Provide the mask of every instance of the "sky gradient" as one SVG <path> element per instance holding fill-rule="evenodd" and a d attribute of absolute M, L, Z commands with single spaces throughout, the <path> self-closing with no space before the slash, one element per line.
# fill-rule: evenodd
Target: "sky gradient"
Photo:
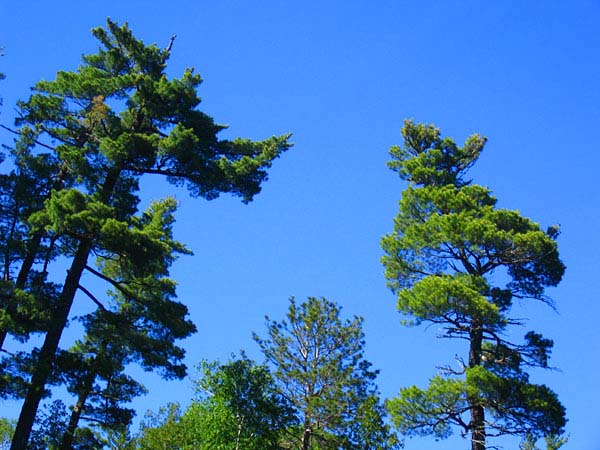
<path fill-rule="evenodd" d="M 200 88 L 201 110 L 230 127 L 221 136 L 259 139 L 292 131 L 295 147 L 276 161 L 260 194 L 247 206 L 227 195 L 210 202 L 192 199 L 183 192 L 148 178 L 142 184 L 144 202 L 174 194 L 181 202 L 174 234 L 196 253 L 176 261 L 171 274 L 179 283 L 179 299 L 187 304 L 199 332 L 184 343 L 191 374 L 200 359 L 225 358 L 243 348 L 258 361 L 261 357 L 250 333 L 264 333 L 264 315 L 280 320 L 286 311 L 288 297 L 324 296 L 341 304 L 346 315 L 364 315 L 368 358 L 381 372 L 378 383 L 384 397 L 394 396 L 400 388 L 414 383 L 424 387 L 440 366 L 467 350 L 462 344 L 435 339 L 436 327 L 402 328 L 392 292 L 385 287 L 379 239 L 391 229 L 404 182 L 386 167 L 389 146 L 401 143 L 400 129 L 405 118 L 434 124 L 460 143 L 475 131 L 488 137 L 488 145 L 470 174 L 474 182 L 490 187 L 502 208 L 515 209 L 543 225 L 560 224 L 559 250 L 568 269 L 561 285 L 547 292 L 556 301 L 557 312 L 539 304 L 515 304 L 517 315 L 530 319 L 520 335 L 533 328 L 556 341 L 551 362 L 558 370 L 532 373 L 532 381 L 550 385 L 567 408 L 569 442 L 564 449 L 589 450 L 600 449 L 600 429 L 596 426 L 600 391 L 597 380 L 600 369 L 599 307 L 600 203 L 598 192 L 600 154 L 596 137 L 600 122 L 600 1 L 569 2 L 385 1 L 342 1 L 314 2 L 259 1 L 79 2 L 31 0 L 24 3 L 5 1 L 0 4 L 0 70 L 8 77 L 0 83 L 0 123 L 11 126 L 15 101 L 28 97 L 29 87 L 41 79 L 52 79 L 57 70 L 74 70 L 82 54 L 94 52 L 97 46 L 88 30 L 104 25 L 106 17 L 128 24 L 143 41 L 165 46 L 176 33 L 168 73 L 177 77 L 190 65 L 206 80 Z M 154 375 L 143 376 L 150 394 L 134 402 L 139 416 L 172 400 L 187 404 L 192 394 L 190 381 L 164 382 Z M 469 443 L 458 437 L 434 444 L 424 437 L 407 440 L 407 450 L 468 448 Z M 17 403 L 0 402 L 0 415 L 17 415 Z M 514 441 L 501 439 L 494 442 L 516 450 Z M 12 138 L 2 130 L 0 144 L 9 144 Z"/>

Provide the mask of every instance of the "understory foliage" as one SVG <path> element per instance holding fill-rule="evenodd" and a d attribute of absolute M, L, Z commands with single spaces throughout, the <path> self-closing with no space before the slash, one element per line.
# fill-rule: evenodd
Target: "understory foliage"
<path fill-rule="evenodd" d="M 133 441 L 139 450 L 175 449 L 224 450 L 391 450 L 400 448 L 401 444 L 386 422 L 386 413 L 374 383 L 376 372 L 369 369 L 370 365 L 363 357 L 364 342 L 361 327 L 362 319 L 341 320 L 339 306 L 325 299 L 310 298 L 298 306 L 292 298 L 286 321 L 279 322 L 267 321 L 267 338 L 256 338 L 265 354 L 267 365 L 259 365 L 243 356 L 224 363 L 202 363 L 201 368 L 202 377 L 196 382 L 197 398 L 183 413 L 175 403 L 147 417 L 138 436 Z"/>
<path fill-rule="evenodd" d="M 239 449 L 257 450 L 282 448 L 286 434 L 296 421 L 290 402 L 279 392 L 269 371 L 265 366 L 256 364 L 243 355 L 238 359 L 233 359 L 226 364 L 210 363 L 204 362 L 201 366 L 202 376 L 196 383 L 198 399 L 185 415 L 195 419 L 195 428 L 202 440 L 203 448 Z"/>
<path fill-rule="evenodd" d="M 442 337 L 466 340 L 468 347 L 464 358 L 459 358 L 457 367 L 447 366 L 431 380 L 428 388 L 410 387 L 402 389 L 399 396 L 387 404 L 395 425 L 404 433 L 446 438 L 456 426 L 464 436 L 470 435 L 473 450 L 485 449 L 488 437 L 510 434 L 540 436 L 560 434 L 565 424 L 565 409 L 547 386 L 530 383 L 527 369 L 533 367 L 547 368 L 552 341 L 533 331 L 526 332 L 521 342 L 510 338 L 509 329 L 523 323 L 511 314 L 514 300 L 552 302 L 544 293 L 546 286 L 555 286 L 560 282 L 565 268 L 559 258 L 556 241 L 559 232 L 555 226 L 543 231 L 539 225 L 515 211 L 498 208 L 488 188 L 472 183 L 464 176 L 482 152 L 486 139 L 474 134 L 459 148 L 451 138 L 442 138 L 436 127 L 406 121 L 402 130 L 404 146 L 391 148 L 392 161 L 388 165 L 409 183 L 402 195 L 399 212 L 394 221 L 394 231 L 382 239 L 384 272 L 391 288 L 397 295 L 399 311 L 406 315 L 409 324 L 433 323 L 442 327 Z"/>
<path fill-rule="evenodd" d="M 169 278 L 170 267 L 177 257 L 191 252 L 172 235 L 176 203 L 173 198 L 160 199 L 139 210 L 141 176 L 161 177 L 177 186 L 185 186 L 192 196 L 210 200 L 228 192 L 249 203 L 259 191 L 273 160 L 290 146 L 287 135 L 256 142 L 245 139 L 223 140 L 217 137 L 224 128 L 198 109 L 200 76 L 188 68 L 180 78 L 169 79 L 165 72 L 174 39 L 163 49 L 136 39 L 128 27 L 109 20 L 105 27 L 91 31 L 99 43 L 99 52 L 85 56 L 76 71 L 59 71 L 54 80 L 36 83 L 28 100 L 19 103 L 14 142 L 0 176 L 0 348 L 3 352 L 0 377 L 0 397 L 24 399 L 10 449 L 23 450 L 27 446 L 40 405 L 56 385 L 64 386 L 72 395 L 72 405 L 51 404 L 57 414 L 64 414 L 64 419 L 52 438 L 56 448 L 96 448 L 88 438 L 123 432 L 135 413 L 125 404 L 146 390 L 124 370 L 132 362 L 170 379 L 185 376 L 184 351 L 176 342 L 196 331 L 187 316 L 187 307 L 176 300 L 175 281 Z M 70 348 L 60 347 L 61 335 L 70 322 L 79 322 L 83 332 Z M 81 302 L 79 317 L 72 316 L 73 302 Z M 39 335 L 42 343 L 39 348 L 31 344 L 30 336 Z M 45 442 L 39 426 L 32 442 Z"/>
<path fill-rule="evenodd" d="M 136 447 L 141 450 L 152 450 L 162 448 L 169 448 L 185 450 L 198 449 L 243 450 L 284 449 L 285 436 L 295 420 L 291 409 L 286 401 L 278 392 L 268 369 L 242 356 L 221 364 L 217 362 L 209 363 L 203 362 L 200 369 L 202 376 L 196 383 L 197 397 L 183 414 L 177 404 L 168 405 L 156 414 L 149 414 L 143 424 L 139 436 L 135 439 Z"/>
<path fill-rule="evenodd" d="M 14 431 L 14 422 L 5 418 L 0 418 L 0 450 L 7 450 L 10 446 L 10 445 Z"/>

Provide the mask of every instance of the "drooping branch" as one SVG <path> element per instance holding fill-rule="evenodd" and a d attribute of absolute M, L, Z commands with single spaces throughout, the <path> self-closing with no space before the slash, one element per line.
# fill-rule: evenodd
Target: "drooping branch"
<path fill-rule="evenodd" d="M 1 128 L 13 134 L 19 135 L 20 137 L 21 133 L 18 131 L 12 129 L 4 125 L 0 124 L 0 128 Z M 34 140 L 35 143 L 40 146 L 47 149 L 54 151 L 56 151 L 57 150 L 53 147 L 41 142 L 38 140 Z"/>

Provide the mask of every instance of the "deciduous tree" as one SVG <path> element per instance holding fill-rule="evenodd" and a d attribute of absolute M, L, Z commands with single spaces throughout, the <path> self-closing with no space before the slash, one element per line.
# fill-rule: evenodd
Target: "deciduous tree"
<path fill-rule="evenodd" d="M 179 404 L 175 403 L 172 403 L 159 409 L 158 413 L 148 412 L 142 422 L 140 435 L 132 441 L 134 448 L 142 450 L 186 450 L 191 447 L 188 444 L 193 441 L 194 431 L 189 429 L 182 421 L 182 413 Z"/>
<path fill-rule="evenodd" d="M 0 449 L 7 450 L 10 446 L 10 442 L 11 442 L 15 424 L 14 421 L 4 418 L 0 418 Z"/>
<path fill-rule="evenodd" d="M 468 138 L 461 148 L 451 138 L 442 138 L 437 127 L 406 121 L 402 130 L 404 146 L 391 148 L 392 161 L 388 164 L 409 184 L 403 193 L 393 232 L 383 238 L 385 274 L 391 288 L 398 298 L 398 308 L 412 324 L 433 323 L 442 327 L 442 337 L 465 340 L 468 345 L 464 356 L 456 367 L 447 366 L 431 380 L 428 388 L 407 387 L 388 404 L 394 422 L 404 433 L 427 434 L 442 438 L 449 436 L 456 425 L 464 435 L 470 434 L 472 450 L 485 450 L 488 437 L 508 434 L 537 436 L 559 434 L 565 425 L 565 409 L 547 386 L 531 383 L 527 371 L 529 367 L 547 367 L 552 341 L 533 331 L 528 331 L 521 342 L 514 338 L 512 328 L 524 322 L 514 316 L 512 309 L 514 300 L 553 303 L 545 294 L 545 288 L 559 284 L 565 269 L 559 257 L 556 240 L 558 229 L 553 226 L 544 231 L 539 225 L 515 211 L 498 208 L 489 188 L 470 183 L 465 172 L 474 164 L 484 147 L 486 139 L 477 134 Z"/>
<path fill-rule="evenodd" d="M 271 375 L 266 367 L 255 363 L 243 355 L 224 364 L 216 363 L 202 363 L 202 377 L 195 383 L 199 397 L 184 414 L 182 421 L 195 431 L 197 449 L 245 450 L 282 449 L 286 434 L 295 423 L 295 418 L 290 403 L 279 393 Z"/>
<path fill-rule="evenodd" d="M 209 450 L 213 449 L 228 450 L 274 450 L 291 448 L 285 445 L 287 436 L 295 423 L 295 415 L 289 404 L 278 391 L 274 381 L 266 367 L 255 363 L 243 355 L 222 364 L 218 362 L 203 362 L 200 367 L 201 377 L 195 382 L 197 397 L 183 414 L 176 404 L 160 410 L 158 414 L 149 413 L 135 442 L 139 450 L 156 450 L 161 448 Z"/>

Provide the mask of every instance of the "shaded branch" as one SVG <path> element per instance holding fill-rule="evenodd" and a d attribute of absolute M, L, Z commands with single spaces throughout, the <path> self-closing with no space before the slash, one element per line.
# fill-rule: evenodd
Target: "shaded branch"
<path fill-rule="evenodd" d="M 129 299 L 137 301 L 138 299 L 118 282 L 107 276 L 87 265 L 84 267 L 88 271 L 111 284 L 113 286 Z"/>
<path fill-rule="evenodd" d="M 88 290 L 80 284 L 79 283 L 78 288 L 79 289 L 87 295 L 100 309 L 104 311 L 108 311 L 104 305 Z"/>
<path fill-rule="evenodd" d="M 53 147 L 43 143 L 36 139 L 35 138 L 33 142 L 37 143 L 36 144 L 53 151 L 57 150 Z M 22 134 L 18 131 L 14 130 L 4 125 L 0 124 L 0 128 L 4 129 L 13 134 L 20 135 Z"/>

